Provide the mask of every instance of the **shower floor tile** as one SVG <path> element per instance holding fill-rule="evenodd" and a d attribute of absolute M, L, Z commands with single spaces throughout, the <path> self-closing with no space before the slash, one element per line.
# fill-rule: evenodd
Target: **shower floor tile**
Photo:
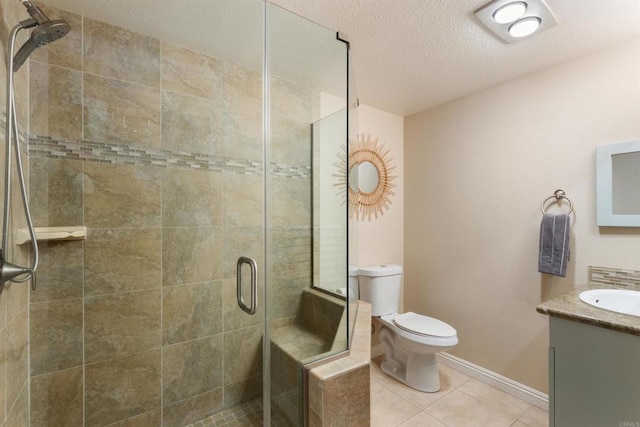
<path fill-rule="evenodd" d="M 262 415 L 263 407 L 261 399 L 257 399 L 217 413 L 197 422 L 184 426 L 186 427 L 245 427 L 262 426 Z M 276 413 L 272 413 L 271 424 L 276 427 L 287 427 L 288 425 L 280 415 Z"/>

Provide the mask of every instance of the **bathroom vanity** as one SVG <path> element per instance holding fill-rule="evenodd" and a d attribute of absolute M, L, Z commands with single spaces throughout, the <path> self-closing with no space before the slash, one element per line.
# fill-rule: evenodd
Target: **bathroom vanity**
<path fill-rule="evenodd" d="M 578 298 L 583 290 L 615 287 L 600 285 L 582 286 L 563 296 L 537 306 L 537 311 L 550 316 L 549 379 L 549 427 L 579 426 L 584 427 L 625 426 L 640 427 L 640 317 L 616 313 L 589 305 Z"/>

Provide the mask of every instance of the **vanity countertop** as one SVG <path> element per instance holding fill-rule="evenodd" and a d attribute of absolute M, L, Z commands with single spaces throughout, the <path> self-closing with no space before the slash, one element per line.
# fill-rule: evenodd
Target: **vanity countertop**
<path fill-rule="evenodd" d="M 631 289 L 629 288 L 594 283 L 577 287 L 569 293 L 543 303 L 537 306 L 536 310 L 540 313 L 578 322 L 634 335 L 640 336 L 640 317 L 622 314 L 594 307 L 580 300 L 578 296 L 582 291 L 593 289 L 602 289 L 606 288 L 615 289 Z"/>

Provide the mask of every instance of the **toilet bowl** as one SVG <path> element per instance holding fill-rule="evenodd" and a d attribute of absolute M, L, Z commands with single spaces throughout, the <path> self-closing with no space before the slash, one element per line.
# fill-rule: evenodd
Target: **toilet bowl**
<path fill-rule="evenodd" d="M 436 353 L 448 350 L 458 343 L 457 332 L 453 327 L 444 322 L 434 318 L 411 312 L 401 314 L 397 313 L 400 291 L 402 267 L 397 265 L 365 267 L 359 270 L 359 283 L 361 299 L 372 304 L 372 316 L 378 317 L 383 325 L 380 332 L 380 338 L 385 349 L 385 360 L 381 366 L 384 373 L 413 388 L 425 392 L 436 392 L 440 390 L 440 385 Z"/>
<path fill-rule="evenodd" d="M 426 392 L 436 392 L 440 390 L 440 383 L 438 369 L 435 355 L 439 352 L 446 351 L 458 344 L 457 331 L 446 323 L 436 319 L 411 312 L 402 314 L 393 314 L 380 317 L 383 327 L 380 332 L 380 338 L 385 348 L 386 359 L 381 366 L 383 372 L 415 389 Z"/>

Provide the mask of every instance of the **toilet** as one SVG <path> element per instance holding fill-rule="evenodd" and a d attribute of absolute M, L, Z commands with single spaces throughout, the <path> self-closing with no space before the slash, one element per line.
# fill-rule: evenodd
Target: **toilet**
<path fill-rule="evenodd" d="M 385 360 L 381 366 L 384 373 L 413 388 L 425 392 L 436 392 L 440 390 L 440 382 L 435 354 L 451 349 L 458 343 L 457 332 L 453 327 L 440 320 L 412 312 L 398 314 L 398 308 L 401 288 L 402 266 L 396 265 L 380 265 L 359 268 L 359 285 L 360 299 L 371 304 L 371 315 L 380 319 L 383 326 L 380 331 L 380 337 L 385 349 Z"/>

